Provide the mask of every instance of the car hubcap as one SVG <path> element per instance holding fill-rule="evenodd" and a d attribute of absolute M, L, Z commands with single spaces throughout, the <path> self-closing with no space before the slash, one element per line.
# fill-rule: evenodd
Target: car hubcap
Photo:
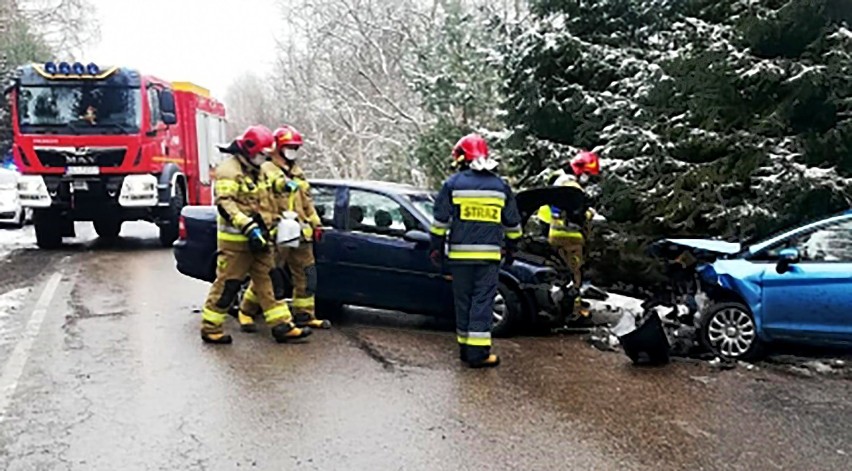
<path fill-rule="evenodd" d="M 498 292 L 495 297 L 492 311 L 493 315 L 493 322 L 495 325 L 501 323 L 505 317 L 506 311 L 506 306 L 504 297 Z"/>
<path fill-rule="evenodd" d="M 755 325 L 750 316 L 742 310 L 735 308 L 729 308 L 717 312 L 710 321 L 708 328 L 708 338 L 711 344 L 720 351 L 722 355 L 729 357 L 739 357 L 746 353 L 752 345 L 756 337 Z"/>

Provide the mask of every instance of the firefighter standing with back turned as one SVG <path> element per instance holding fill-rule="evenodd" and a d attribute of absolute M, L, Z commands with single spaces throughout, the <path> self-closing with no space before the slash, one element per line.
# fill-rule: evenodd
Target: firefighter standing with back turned
<path fill-rule="evenodd" d="M 277 198 L 279 214 L 283 212 L 294 212 L 302 228 L 302 235 L 298 248 L 278 247 L 277 264 L 282 280 L 285 265 L 289 267 L 293 283 L 293 302 L 294 318 L 297 326 L 324 329 L 332 327 L 329 321 L 317 319 L 315 312 L 315 296 L 317 284 L 317 277 L 313 247 L 313 241 L 319 241 L 322 235 L 321 221 L 317 213 L 310 195 L 310 187 L 301 168 L 295 163 L 295 153 L 303 144 L 303 138 L 297 130 L 285 124 L 274 132 L 274 149 L 271 162 L 266 164 L 274 168 L 286 184 L 286 192 Z M 251 287 L 247 291 L 240 309 L 239 320 L 243 331 L 254 331 L 254 326 L 251 314 L 257 310 L 257 300 Z M 283 293 L 276 293 L 277 298 L 283 298 Z"/>
<path fill-rule="evenodd" d="M 595 212 L 585 206 L 579 214 L 570 214 L 550 206 L 542 206 L 538 212 L 538 216 L 541 221 L 549 225 L 548 238 L 549 243 L 557 252 L 571 271 L 574 285 L 579 290 L 582 284 L 582 270 L 584 263 L 585 244 L 590 232 L 590 222 Z M 599 158 L 594 152 L 582 152 L 570 161 L 571 174 L 562 172 L 552 185 L 572 187 L 584 192 L 584 186 L 588 184 L 591 178 L 600 176 L 600 165 Z M 573 312 L 570 321 L 589 316 L 589 311 L 583 307 L 582 298 L 578 295 L 575 299 Z"/>
<path fill-rule="evenodd" d="M 204 342 L 216 344 L 230 344 L 233 338 L 224 332 L 224 323 L 229 308 L 236 299 L 245 277 L 250 276 L 254 286 L 254 291 L 275 341 L 282 342 L 311 335 L 310 329 L 301 329 L 292 324 L 292 317 L 286 304 L 274 299 L 272 277 L 275 265 L 268 228 L 277 223 L 278 216 L 272 193 L 272 186 L 260 168 L 267 159 L 263 153 L 264 149 L 273 146 L 272 132 L 264 126 L 251 126 L 226 148 L 219 149 L 224 153 L 231 155 L 216 168 L 215 201 L 218 211 L 217 245 L 218 249 L 216 278 L 210 290 L 202 312 L 201 337 Z"/>
<path fill-rule="evenodd" d="M 449 237 L 448 257 L 453 288 L 458 340 L 461 361 L 474 368 L 499 366 L 500 358 L 491 352 L 491 334 L 493 305 L 498 287 L 499 266 L 504 252 L 507 263 L 511 264 L 516 242 L 522 235 L 520 217 L 511 187 L 493 172 L 498 163 L 489 157 L 487 145 L 483 138 L 475 134 L 469 134 L 458 141 L 452 151 L 453 163 L 460 167 L 460 171 L 449 178 L 442 187 L 434 206 L 434 222 L 432 228 L 432 246 L 430 255 L 434 263 L 439 264 L 442 258 L 445 238 Z"/>

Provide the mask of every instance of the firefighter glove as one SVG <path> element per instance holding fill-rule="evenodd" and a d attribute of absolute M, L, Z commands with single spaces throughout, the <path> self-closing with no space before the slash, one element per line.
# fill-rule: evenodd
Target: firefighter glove
<path fill-rule="evenodd" d="M 259 252 L 265 250 L 268 245 L 268 238 L 261 227 L 256 222 L 252 221 L 244 227 L 242 231 L 248 238 L 249 249 L 253 252 Z"/>
<path fill-rule="evenodd" d="M 431 261 L 434 266 L 439 267 L 441 266 L 441 261 L 442 257 L 440 251 L 436 249 L 432 250 L 431 249 L 429 256 Z"/>
<path fill-rule="evenodd" d="M 248 234 L 249 242 L 249 247 L 251 251 L 256 252 L 260 252 L 268 248 L 268 241 L 262 230 L 256 226 L 250 230 Z"/>
<path fill-rule="evenodd" d="M 513 250 L 504 250 L 503 257 L 503 264 L 509 266 L 513 264 L 515 259 L 514 252 Z"/>

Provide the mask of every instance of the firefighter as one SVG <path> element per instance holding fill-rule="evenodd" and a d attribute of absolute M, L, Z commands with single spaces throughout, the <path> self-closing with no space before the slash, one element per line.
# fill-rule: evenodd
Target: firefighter
<path fill-rule="evenodd" d="M 296 164 L 295 154 L 303 144 L 303 138 L 297 130 L 285 124 L 274 132 L 274 150 L 272 154 L 272 162 L 268 163 L 285 183 L 286 193 L 277 198 L 279 212 L 294 212 L 302 228 L 301 240 L 297 248 L 278 246 L 277 263 L 282 278 L 285 265 L 290 269 L 293 285 L 293 302 L 294 318 L 297 326 L 324 329 L 329 329 L 332 324 L 327 320 L 316 319 L 315 311 L 315 294 L 317 286 L 317 278 L 313 246 L 313 241 L 319 241 L 322 235 L 321 221 L 317 213 L 310 195 L 310 187 L 301 168 Z M 239 316 L 242 328 L 246 331 L 254 330 L 251 314 L 257 310 L 257 302 L 250 288 L 244 297 Z M 275 293 L 279 299 L 283 299 L 283 293 Z"/>
<path fill-rule="evenodd" d="M 251 126 L 226 148 L 220 148 L 221 152 L 232 155 L 219 164 L 216 170 L 215 201 L 219 213 L 218 218 L 217 244 L 218 248 L 216 279 L 211 288 L 203 309 L 201 335 L 203 342 L 218 344 L 228 344 L 232 342 L 231 336 L 225 333 L 223 326 L 229 308 L 236 299 L 246 277 L 250 276 L 254 286 L 253 291 L 276 341 L 281 342 L 305 337 L 311 334 L 310 329 L 301 329 L 292 324 L 292 317 L 286 304 L 275 299 L 273 292 L 274 255 L 272 251 L 269 228 L 277 222 L 277 213 L 271 193 L 271 186 L 260 169 L 266 159 L 263 150 L 273 144 L 272 132 L 264 126 Z"/>
<path fill-rule="evenodd" d="M 453 164 L 461 169 L 445 182 L 435 203 L 430 256 L 437 266 L 442 260 L 445 238 L 449 238 L 447 257 L 452 279 L 460 359 L 469 366 L 476 368 L 497 366 L 500 362 L 499 356 L 491 353 L 491 334 L 493 306 L 498 287 L 499 266 L 504 254 L 506 263 L 512 263 L 516 242 L 521 236 L 521 220 L 511 188 L 494 173 L 497 162 L 489 156 L 487 144 L 479 135 L 469 134 L 458 141 L 452 151 Z"/>
<path fill-rule="evenodd" d="M 557 208 L 549 206 L 544 206 L 539 209 L 538 216 L 541 221 L 549 225 L 548 241 L 571 271 L 574 285 L 579 292 L 582 282 L 582 270 L 584 263 L 585 243 L 589 235 L 590 222 L 594 215 L 594 211 L 589 208 L 583 208 L 575 214 L 564 213 Z M 584 186 L 588 184 L 591 178 L 600 176 L 600 165 L 599 158 L 594 152 L 582 152 L 570 161 L 571 173 L 559 172 L 552 181 L 551 185 L 571 187 L 584 191 Z M 578 295 L 575 299 L 571 320 L 589 316 L 589 311 L 583 305 L 582 298 Z"/>

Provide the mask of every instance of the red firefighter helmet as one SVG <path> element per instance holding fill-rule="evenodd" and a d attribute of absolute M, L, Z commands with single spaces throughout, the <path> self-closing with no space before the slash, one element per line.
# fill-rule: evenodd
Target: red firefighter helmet
<path fill-rule="evenodd" d="M 587 174 L 592 176 L 596 176 L 600 175 L 600 160 L 598 155 L 593 152 L 584 151 L 571 160 L 570 165 L 574 175 L 578 177 L 584 174 Z"/>
<path fill-rule="evenodd" d="M 293 149 L 297 149 L 303 145 L 303 139 L 301 134 L 294 128 L 288 125 L 283 125 L 276 129 L 274 133 L 275 144 L 277 149 L 288 148 Z"/>
<path fill-rule="evenodd" d="M 488 158 L 489 150 L 485 140 L 477 134 L 471 133 L 461 138 L 456 144 L 453 149 L 452 154 L 454 162 L 458 163 L 462 161 L 471 162 L 479 158 Z"/>
<path fill-rule="evenodd" d="M 262 125 L 255 125 L 247 128 L 236 140 L 236 142 L 249 158 L 253 157 L 268 148 L 272 147 L 274 142 L 272 132 L 266 127 Z"/>

